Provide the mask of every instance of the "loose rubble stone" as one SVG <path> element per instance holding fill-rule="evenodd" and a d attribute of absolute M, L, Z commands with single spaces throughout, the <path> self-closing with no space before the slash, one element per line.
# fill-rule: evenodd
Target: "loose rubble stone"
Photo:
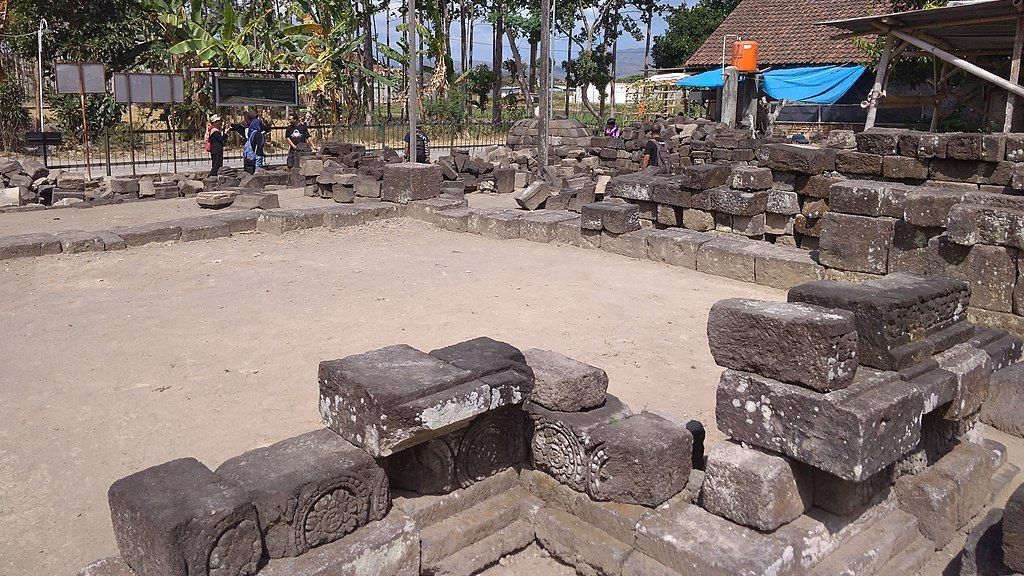
<path fill-rule="evenodd" d="M 124 561 L 141 576 L 217 576 L 221 574 L 255 575 L 263 551 L 256 511 L 244 489 L 235 483 L 219 477 L 194 458 L 176 460 L 144 470 L 117 481 L 110 487 L 108 495 L 115 538 Z"/>
<path fill-rule="evenodd" d="M 792 521 L 811 508 L 812 496 L 811 469 L 785 457 L 772 454 L 753 448 L 746 448 L 731 442 L 720 442 L 708 452 L 701 502 L 704 508 L 712 513 L 742 525 L 762 531 L 773 531 L 779 527 Z"/>
<path fill-rule="evenodd" d="M 385 164 L 381 195 L 383 201 L 405 204 L 411 201 L 433 198 L 440 194 L 440 184 L 442 180 L 440 168 L 434 164 L 424 164 L 408 162 Z"/>
<path fill-rule="evenodd" d="M 644 412 L 613 422 L 608 422 L 594 429 L 590 435 L 595 447 L 592 451 L 587 492 L 591 497 L 598 500 L 655 507 L 677 494 L 686 486 L 690 476 L 693 437 L 685 427 L 648 412 Z"/>
<path fill-rule="evenodd" d="M 857 336 L 854 313 L 845 310 L 824 308 L 805 304 L 792 304 L 741 299 L 726 299 L 718 302 L 711 308 L 707 329 L 710 347 L 716 363 L 723 367 L 759 374 L 766 377 L 824 392 L 845 388 L 853 382 L 857 367 Z"/>
<path fill-rule="evenodd" d="M 397 345 L 338 360 L 320 362 L 320 412 L 325 425 L 377 458 L 426 441 L 470 420 L 476 416 L 505 405 L 521 403 L 532 387 L 532 378 L 514 370 L 504 370 L 476 378 L 473 373 L 405 345 Z"/>
<path fill-rule="evenodd" d="M 248 491 L 256 507 L 267 555 L 271 558 L 299 556 L 313 548 L 339 539 L 369 522 L 383 519 L 390 507 L 390 494 L 387 477 L 375 460 L 332 431 L 321 429 L 247 452 L 223 463 L 216 472 L 219 476 L 235 481 Z"/>
<path fill-rule="evenodd" d="M 598 407 L 605 401 L 608 385 L 608 377 L 604 370 L 566 357 L 558 353 L 539 349 L 530 349 L 525 352 L 526 362 L 533 373 L 534 385 L 530 396 L 530 400 L 550 410 L 572 412 Z"/>
<path fill-rule="evenodd" d="M 920 439 L 919 419 L 925 402 L 921 391 L 912 385 L 901 382 L 897 373 L 877 372 L 860 368 L 854 384 L 842 390 L 824 394 L 749 373 L 727 370 L 723 374 L 717 393 L 716 416 L 719 428 L 733 439 L 778 452 L 848 480 L 858 481 L 872 476 L 914 448 Z M 845 438 L 843 443 L 821 442 L 821 438 Z"/>
<path fill-rule="evenodd" d="M 545 201 L 551 194 L 550 186 L 546 182 L 540 181 L 536 181 L 515 195 L 515 199 L 519 206 L 527 210 L 536 210 L 542 206 Z"/>

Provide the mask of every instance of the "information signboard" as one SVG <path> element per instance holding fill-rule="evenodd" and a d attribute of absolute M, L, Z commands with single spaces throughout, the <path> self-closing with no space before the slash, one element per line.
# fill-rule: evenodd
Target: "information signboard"
<path fill-rule="evenodd" d="M 116 102 L 125 103 L 145 104 L 152 103 L 179 103 L 184 102 L 184 77 L 180 75 L 140 73 L 131 73 L 127 74 L 114 74 L 113 79 Z"/>
<path fill-rule="evenodd" d="M 57 93 L 62 94 L 99 94 L 107 91 L 104 65 L 99 63 L 55 63 Z"/>
<path fill-rule="evenodd" d="M 273 107 L 298 106 L 298 91 L 297 80 L 293 78 L 262 78 L 240 77 L 215 77 L 216 104 L 220 106 L 233 107 Z"/>

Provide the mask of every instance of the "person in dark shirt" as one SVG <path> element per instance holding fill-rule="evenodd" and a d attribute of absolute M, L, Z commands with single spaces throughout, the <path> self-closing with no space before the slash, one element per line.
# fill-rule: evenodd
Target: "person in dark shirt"
<path fill-rule="evenodd" d="M 223 165 L 224 148 L 227 141 L 227 136 L 223 130 L 222 125 L 222 118 L 218 115 L 214 115 L 210 117 L 206 132 L 207 149 L 211 157 L 211 169 L 208 175 L 213 176 L 218 175 L 220 169 Z"/>
<path fill-rule="evenodd" d="M 410 136 L 408 132 L 404 135 L 403 140 L 405 143 L 405 155 L 406 161 L 413 161 L 420 163 L 429 163 L 429 139 L 421 127 L 417 127 L 416 136 L 416 157 L 414 161 L 410 155 Z"/>
<path fill-rule="evenodd" d="M 289 124 L 286 130 L 286 140 L 289 146 L 287 165 L 290 168 L 298 167 L 300 159 L 305 153 L 311 152 L 312 148 L 310 132 L 307 126 L 301 122 L 298 113 L 293 112 L 289 114 Z"/>
<path fill-rule="evenodd" d="M 662 138 L 660 126 L 656 125 L 652 131 L 651 137 L 645 146 L 643 154 L 643 158 L 641 164 L 641 169 L 645 169 L 650 166 L 659 166 L 661 161 L 660 155 L 665 146 L 665 142 Z"/>

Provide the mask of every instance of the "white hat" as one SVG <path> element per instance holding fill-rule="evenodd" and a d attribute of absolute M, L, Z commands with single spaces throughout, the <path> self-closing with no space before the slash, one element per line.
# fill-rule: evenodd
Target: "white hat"
<path fill-rule="evenodd" d="M 215 114 L 210 116 L 209 121 L 212 123 L 218 122 L 222 119 L 220 115 Z"/>

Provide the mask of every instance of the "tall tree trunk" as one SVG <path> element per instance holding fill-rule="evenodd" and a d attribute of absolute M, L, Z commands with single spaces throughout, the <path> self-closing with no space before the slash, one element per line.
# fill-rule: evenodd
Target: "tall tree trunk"
<path fill-rule="evenodd" d="M 526 106 L 528 117 L 534 117 L 534 112 L 533 99 L 530 90 L 530 86 L 527 81 L 524 71 L 524 66 L 519 49 L 517 45 L 514 30 L 510 27 L 505 30 L 516 65 L 517 78 L 520 84 L 520 88 L 523 93 L 524 102 Z"/>
<path fill-rule="evenodd" d="M 502 8 L 500 4 L 495 8 L 499 13 L 493 26 L 493 39 L 492 68 L 495 73 L 495 83 L 492 88 L 492 122 L 496 124 L 500 123 L 502 114 L 501 107 L 502 70 L 503 52 L 503 34 L 504 24 L 500 12 Z"/>
<path fill-rule="evenodd" d="M 647 14 L 646 31 L 644 62 L 644 69 L 643 76 L 645 79 L 649 76 L 650 60 L 652 29 L 653 7 L 650 7 Z"/>
<path fill-rule="evenodd" d="M 538 56 L 538 42 L 532 39 L 530 41 L 529 79 L 528 82 L 531 90 L 535 89 L 537 80 L 537 68 L 538 64 L 537 60 Z"/>
<path fill-rule="evenodd" d="M 586 110 L 590 112 L 593 116 L 598 117 L 602 115 L 595 109 L 589 99 L 589 96 L 587 91 L 588 85 L 584 84 L 584 85 L 579 86 L 581 97 L 581 101 Z M 602 106 L 603 109 L 603 103 Z"/>
<path fill-rule="evenodd" d="M 611 84 L 610 88 L 611 110 L 611 115 L 615 116 L 616 96 L 617 64 L 617 45 L 618 39 L 617 35 L 613 42 L 611 54 L 612 55 L 611 72 Z"/>
<path fill-rule="evenodd" d="M 566 77 L 565 106 L 564 112 L 566 117 L 569 118 L 570 92 L 570 87 L 575 91 L 575 87 L 569 82 L 568 74 Z M 573 28 L 571 27 L 568 34 L 568 42 L 567 48 L 568 52 L 567 57 L 567 62 L 572 61 L 572 50 L 573 46 L 572 35 Z"/>
<path fill-rule="evenodd" d="M 371 4 L 370 0 L 364 0 L 364 22 L 365 34 L 363 46 L 363 66 L 369 70 L 373 70 L 374 66 L 373 47 L 373 20 L 371 10 Z M 361 75 L 363 107 L 365 112 L 364 116 L 366 125 L 372 123 L 373 91 L 373 85 L 372 78 L 365 73 Z"/>
<path fill-rule="evenodd" d="M 468 70 L 469 66 L 468 62 L 467 29 L 467 23 L 466 4 L 465 0 L 460 0 L 460 48 L 461 56 L 460 60 L 461 66 L 461 72 L 464 73 Z"/>

